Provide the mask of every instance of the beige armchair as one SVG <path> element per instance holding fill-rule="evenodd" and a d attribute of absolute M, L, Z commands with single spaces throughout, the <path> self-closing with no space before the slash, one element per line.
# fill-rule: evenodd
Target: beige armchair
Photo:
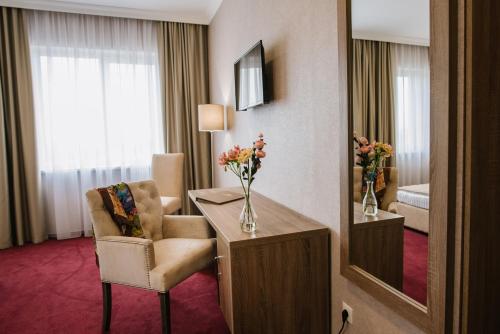
<path fill-rule="evenodd" d="M 152 160 L 152 178 L 156 183 L 160 194 L 160 198 L 163 210 L 163 214 L 172 214 L 181 209 L 182 205 L 183 179 L 183 173 L 184 153 L 172 153 L 170 154 L 154 154 Z"/>
<path fill-rule="evenodd" d="M 380 209 L 388 212 L 389 205 L 393 202 L 397 202 L 398 176 L 398 171 L 396 167 L 384 167 L 384 169 L 389 169 L 390 180 L 386 180 L 386 190 L 381 202 Z M 362 167 L 355 166 L 353 172 L 353 198 L 354 202 L 363 203 L 362 182 Z"/>
<path fill-rule="evenodd" d="M 86 193 L 94 230 L 103 294 L 103 331 L 109 330 L 111 315 L 111 283 L 125 285 L 157 291 L 160 298 L 163 333 L 170 333 L 169 290 L 192 274 L 208 266 L 214 258 L 215 240 L 211 238 L 212 230 L 204 218 L 199 216 L 174 216 L 162 215 L 162 210 L 159 193 L 153 181 L 129 183 L 140 218 L 146 239 L 121 236 L 120 232 L 104 205 L 103 201 L 97 190 L 91 190 Z"/>

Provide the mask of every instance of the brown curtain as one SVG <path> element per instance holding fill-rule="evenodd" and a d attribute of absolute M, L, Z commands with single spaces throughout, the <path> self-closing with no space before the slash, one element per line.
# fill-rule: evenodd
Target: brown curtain
<path fill-rule="evenodd" d="M 28 38 L 22 10 L 18 9 L 0 7 L 0 99 L 2 103 L 0 109 L 1 114 L 2 138 L 0 142 L 0 193 L 2 218 L 0 222 L 0 248 L 6 248 L 15 245 L 23 245 L 26 241 L 41 242 L 46 239 L 45 223 L 40 212 L 40 202 L 39 181 L 36 162 L 35 137 L 35 126 Z"/>
<path fill-rule="evenodd" d="M 367 137 L 370 141 L 374 140 L 381 141 L 394 145 L 395 137 L 394 110 L 394 98 L 393 73 L 391 59 L 391 47 L 390 43 L 376 41 L 358 40 L 354 39 L 353 44 L 353 123 L 354 130 L 358 135 Z M 387 161 L 388 166 L 392 165 L 394 162 Z"/>
<path fill-rule="evenodd" d="M 164 122 L 167 153 L 185 153 L 184 170 L 184 180 L 183 213 L 191 213 L 187 190 L 207 188 L 211 188 L 211 173 L 210 138 L 209 134 L 198 131 L 197 105 L 209 102 L 208 79 L 208 63 L 207 26 L 181 23 L 159 22 L 160 63 L 162 67 L 161 72 L 163 94 Z"/>

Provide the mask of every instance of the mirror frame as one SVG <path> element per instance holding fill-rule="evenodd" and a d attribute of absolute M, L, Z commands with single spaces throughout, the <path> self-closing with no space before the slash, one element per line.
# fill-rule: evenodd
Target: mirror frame
<path fill-rule="evenodd" d="M 430 135 L 431 139 L 429 241 L 427 286 L 427 307 L 421 304 L 358 267 L 349 263 L 349 242 L 350 228 L 353 218 L 353 174 L 351 161 L 353 161 L 352 86 L 352 61 L 351 0 L 338 0 L 337 7 L 339 58 L 339 91 L 341 132 L 340 145 L 340 161 L 347 162 L 340 165 L 341 191 L 341 229 L 340 233 L 341 251 L 341 274 L 367 292 L 402 316 L 409 320 L 426 332 L 443 333 L 451 331 L 455 311 L 456 287 L 461 283 L 454 280 L 456 266 L 461 260 L 455 238 L 455 231 L 461 229 L 463 188 L 463 172 L 461 167 L 464 157 L 459 145 L 465 141 L 463 105 L 464 107 L 464 61 L 465 39 L 463 34 L 464 28 L 464 10 L 461 1 L 443 0 L 430 0 L 430 50 L 431 124 Z"/>

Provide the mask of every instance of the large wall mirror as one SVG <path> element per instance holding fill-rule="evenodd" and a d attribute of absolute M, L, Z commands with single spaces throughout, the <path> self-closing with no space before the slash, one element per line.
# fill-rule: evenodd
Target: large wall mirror
<path fill-rule="evenodd" d="M 430 124 L 429 0 L 351 0 L 352 48 L 352 81 L 353 167 L 353 215 L 350 232 L 350 263 L 357 266 L 421 304 L 425 306 L 427 302 L 427 278 L 429 215 Z"/>
<path fill-rule="evenodd" d="M 447 163 L 441 163 L 447 154 L 447 143 L 448 120 L 439 116 L 438 111 L 447 106 L 447 91 L 439 88 L 447 87 L 448 68 L 438 64 L 446 61 L 447 44 L 442 44 L 438 53 L 433 43 L 449 39 L 448 31 L 430 18 L 438 16 L 432 10 L 445 12 L 446 6 L 433 6 L 437 0 L 341 0 L 339 22 L 346 25 L 345 34 L 340 33 L 340 48 L 345 47 L 345 52 L 340 52 L 341 75 L 345 70 L 347 124 L 349 129 L 346 133 L 346 162 L 349 196 L 345 206 L 348 216 L 342 222 L 341 234 L 342 248 L 342 273 L 398 312 L 411 319 L 424 330 L 435 331 L 444 321 L 435 320 L 442 315 L 446 297 L 444 288 L 446 273 L 447 216 L 441 212 L 448 206 L 447 191 Z M 449 16 L 445 15 L 439 17 L 445 21 Z M 431 25 L 436 28 L 431 37 Z M 439 133 L 440 125 L 444 131 Z"/>

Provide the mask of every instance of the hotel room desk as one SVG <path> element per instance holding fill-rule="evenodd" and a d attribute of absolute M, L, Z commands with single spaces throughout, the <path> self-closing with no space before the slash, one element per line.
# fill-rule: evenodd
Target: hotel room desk
<path fill-rule="evenodd" d="M 217 238 L 217 252 L 220 306 L 232 334 L 248 333 L 329 333 L 330 303 L 330 260 L 329 229 L 321 224 L 261 195 L 256 192 L 252 192 L 252 202 L 257 215 L 257 232 L 253 235 L 240 231 L 239 216 L 243 206 L 243 199 L 220 205 L 195 200 L 197 196 L 217 189 L 188 191 L 191 200 L 207 219 L 216 232 Z M 231 191 L 240 191 L 233 187 Z"/>

